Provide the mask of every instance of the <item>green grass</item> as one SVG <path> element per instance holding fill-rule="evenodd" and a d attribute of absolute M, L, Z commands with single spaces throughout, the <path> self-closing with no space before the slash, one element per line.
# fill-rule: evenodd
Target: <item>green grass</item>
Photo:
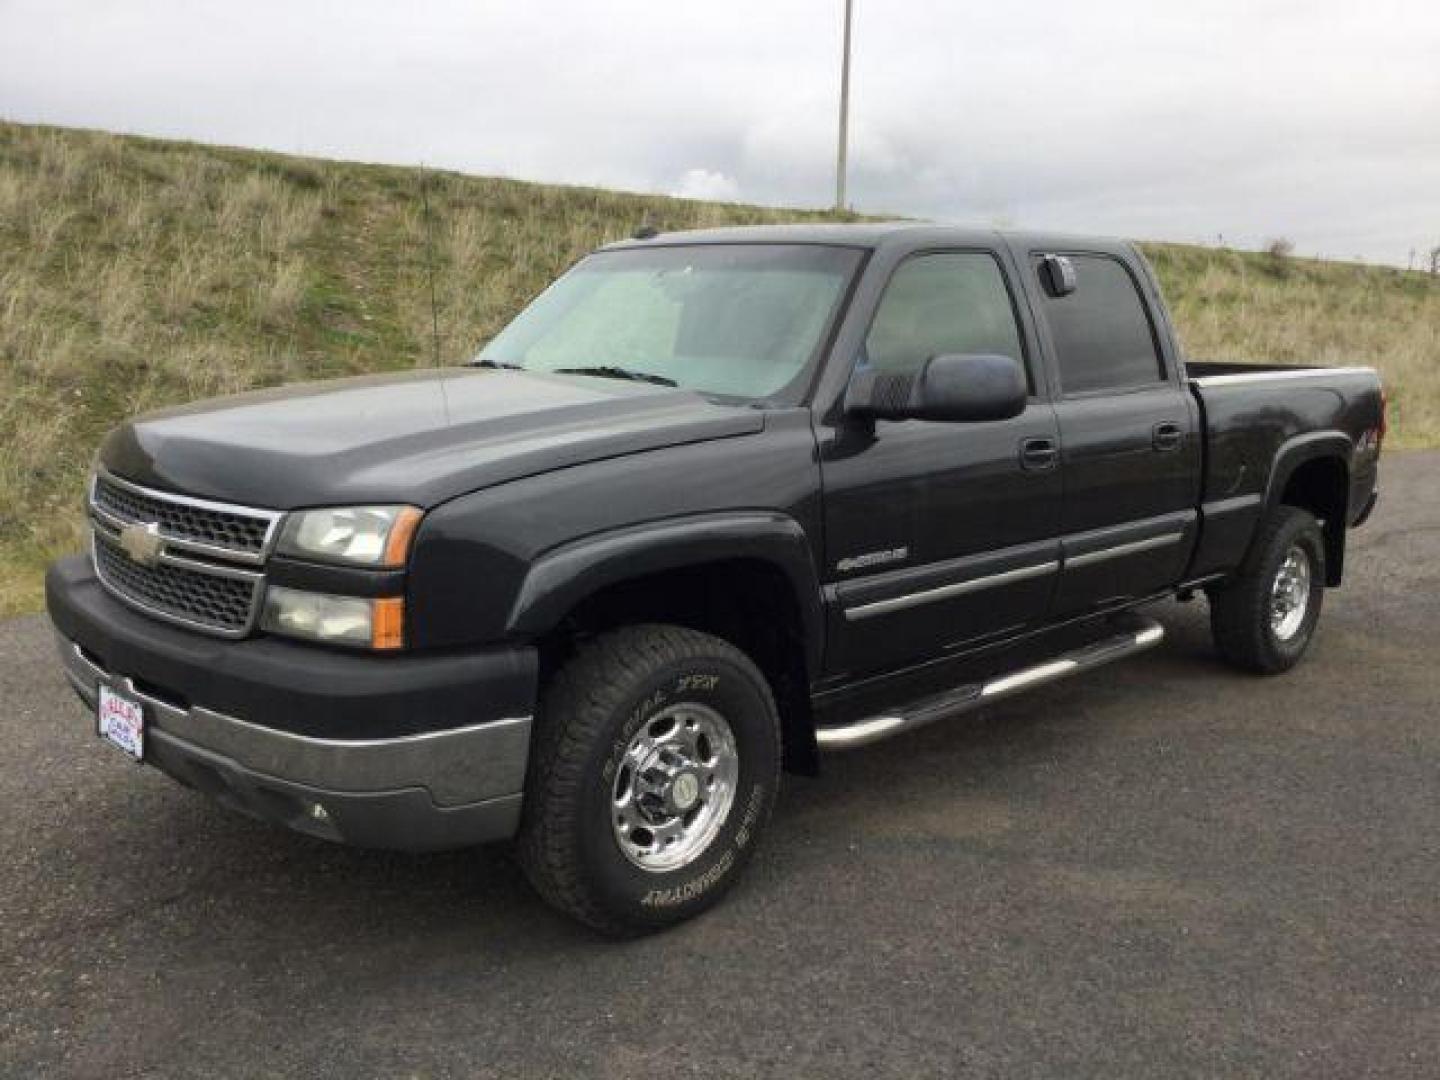
<path fill-rule="evenodd" d="M 44 564 L 84 540 L 79 492 L 95 447 L 104 432 L 128 415 L 161 405 L 278 383 L 429 364 L 434 360 L 425 241 L 433 241 L 442 357 L 449 362 L 469 355 L 528 299 L 578 256 L 649 221 L 663 229 L 833 218 L 825 213 L 771 210 L 442 173 L 426 176 L 431 217 L 425 217 L 418 171 L 0 122 L 0 567 L 0 615 L 37 609 Z M 1162 245 L 1150 247 L 1187 346 L 1195 356 L 1374 364 L 1384 372 L 1396 403 L 1392 439 L 1407 446 L 1440 444 L 1440 282 L 1417 273 Z"/>

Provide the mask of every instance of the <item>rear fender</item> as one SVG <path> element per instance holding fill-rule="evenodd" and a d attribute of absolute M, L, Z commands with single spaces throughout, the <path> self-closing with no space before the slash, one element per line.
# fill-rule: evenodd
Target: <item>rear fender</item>
<path fill-rule="evenodd" d="M 1342 578 L 1347 524 L 1349 517 L 1349 469 L 1354 447 L 1352 440 L 1343 432 L 1331 430 L 1299 435 L 1283 443 L 1277 451 L 1266 489 L 1264 503 L 1267 513 L 1283 503 L 1287 487 L 1301 467 L 1313 461 L 1332 458 L 1340 465 L 1342 480 L 1337 491 L 1330 494 L 1339 512 L 1323 515 L 1326 550 L 1326 584 L 1332 587 L 1340 585 Z"/>

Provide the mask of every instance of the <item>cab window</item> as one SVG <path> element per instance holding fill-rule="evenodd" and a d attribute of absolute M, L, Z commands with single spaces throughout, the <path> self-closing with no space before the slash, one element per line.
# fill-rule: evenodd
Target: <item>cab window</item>
<path fill-rule="evenodd" d="M 1062 393 L 1068 395 L 1138 388 L 1166 381 L 1166 374 L 1154 333 L 1135 280 L 1120 261 L 1107 255 L 1065 255 L 1076 271 L 1076 287 L 1073 293 L 1055 298 L 1041 291 L 1043 315 L 1055 350 Z"/>
<path fill-rule="evenodd" d="M 1023 364 L 1024 353 L 1013 303 L 996 257 L 984 252 L 952 252 L 916 255 L 903 263 L 894 273 L 881 300 L 865 342 L 864 362 L 887 373 L 914 374 L 931 357 L 950 354 L 983 354 L 1008 356 Z"/>

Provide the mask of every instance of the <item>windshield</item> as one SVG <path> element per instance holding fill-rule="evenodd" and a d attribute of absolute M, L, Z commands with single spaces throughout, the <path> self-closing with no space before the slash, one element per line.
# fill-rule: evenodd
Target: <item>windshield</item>
<path fill-rule="evenodd" d="M 475 362 L 539 371 L 577 373 L 591 368 L 597 376 L 645 379 L 733 397 L 760 398 L 776 396 L 800 379 L 817 353 L 861 254 L 853 249 L 808 245 L 734 244 L 622 249 L 590 255 L 545 291 L 482 350 Z"/>

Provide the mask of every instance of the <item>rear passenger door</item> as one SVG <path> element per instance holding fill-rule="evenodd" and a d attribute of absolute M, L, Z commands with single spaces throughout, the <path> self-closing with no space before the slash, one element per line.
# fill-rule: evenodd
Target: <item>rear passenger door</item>
<path fill-rule="evenodd" d="M 1040 321 L 1057 393 L 1063 486 L 1061 517 L 1062 571 L 1052 617 L 1071 616 L 1157 593 L 1179 582 L 1196 534 L 1200 456 L 1197 411 L 1162 338 L 1147 280 L 1120 252 L 1033 252 L 1029 252 L 1032 293 L 1038 298 Z M 1046 254 L 1066 259 L 1075 271 L 1075 290 L 1064 296 L 1047 291 L 1040 268 Z"/>

